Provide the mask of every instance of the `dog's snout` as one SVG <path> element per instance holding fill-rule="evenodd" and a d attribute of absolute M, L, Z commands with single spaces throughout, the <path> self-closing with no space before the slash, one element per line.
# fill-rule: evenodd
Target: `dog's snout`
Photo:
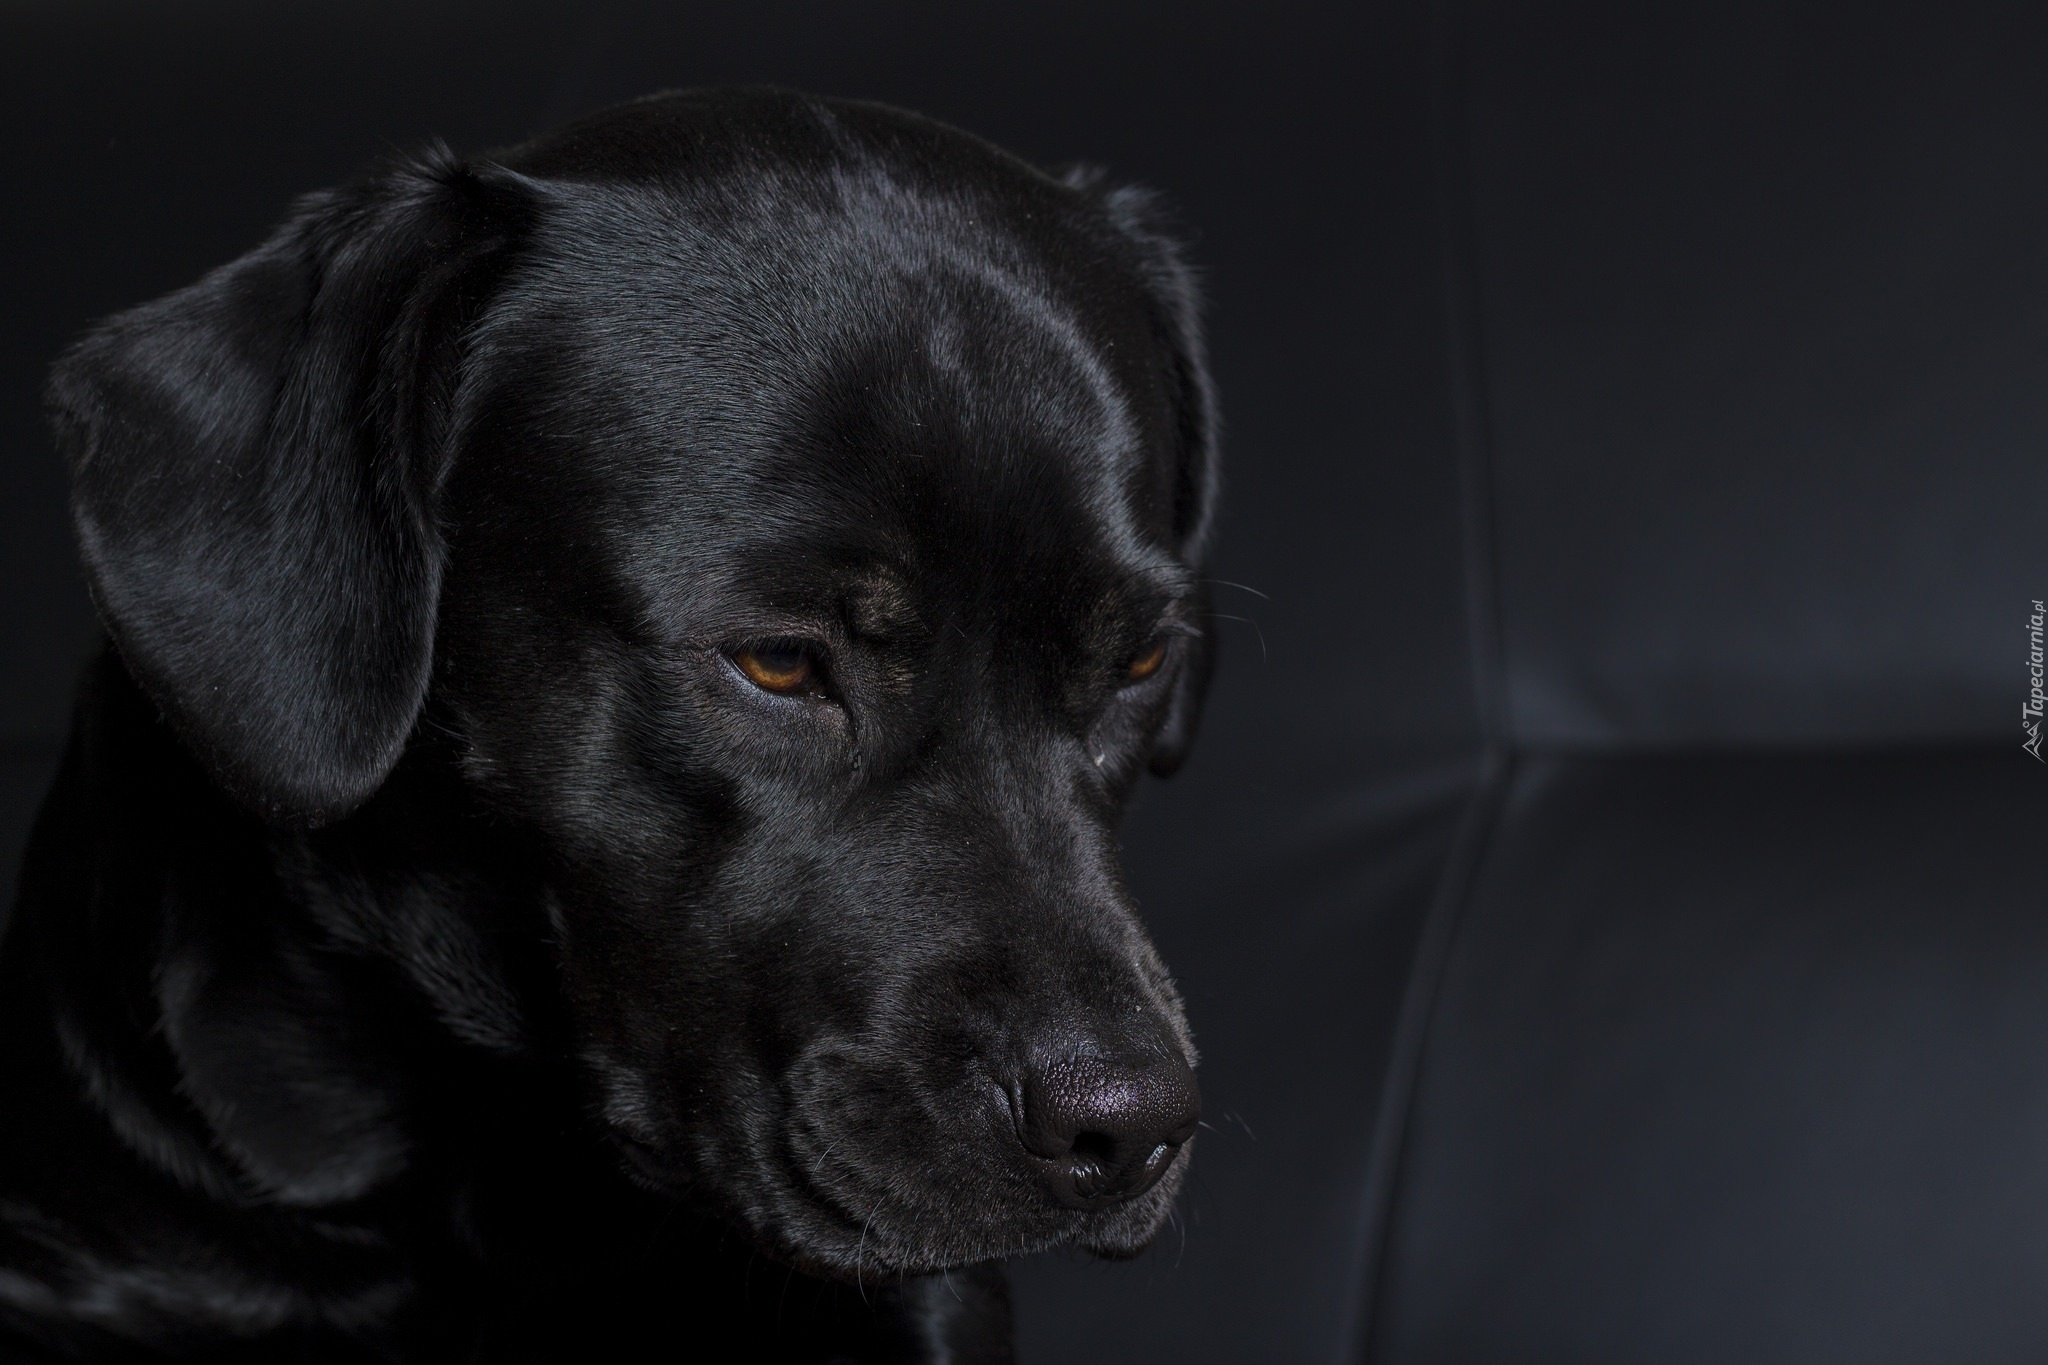
<path fill-rule="evenodd" d="M 1072 1208 L 1093 1209 L 1137 1196 L 1157 1182 L 1195 1131 L 1199 1117 L 1199 1094 L 1191 1067 L 1176 1053 L 1134 1066 L 1091 1055 L 1066 1055 L 1026 1068 L 1018 1091 L 1019 1127 L 1023 1144 L 1041 1168 L 1048 1190 L 1059 1203 Z"/>

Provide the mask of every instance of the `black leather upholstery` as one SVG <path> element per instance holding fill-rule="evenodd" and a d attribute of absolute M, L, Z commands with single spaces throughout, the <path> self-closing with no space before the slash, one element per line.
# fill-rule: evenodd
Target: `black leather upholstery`
<path fill-rule="evenodd" d="M 2019 732 L 2014 647 L 2030 601 L 2048 591 L 2048 541 L 2040 519 L 2048 366 L 2048 165 L 2048 11 L 2021 5 L 1743 3 L 1684 8 L 1590 3 L 1473 5 L 1456 38 L 1466 66 L 1473 282 L 1497 533 L 1494 542 L 1514 735 L 1528 744 L 1612 747 L 2013 739 Z"/>
<path fill-rule="evenodd" d="M 1687 21 L 1627 7 L 1549 5 L 1445 10 L 1435 41 L 1437 120 L 1480 704 L 1499 761 L 1466 800 L 1464 840 L 1433 824 L 1433 895 L 1355 898 L 1352 913 L 1419 941 L 1401 1040 L 1361 1081 L 1389 1075 L 1373 1164 L 1308 1166 L 1353 1222 L 1363 1273 L 1306 1307 L 1299 1248 L 1320 1235 L 1323 1268 L 1351 1254 L 1300 1199 L 1289 1233 L 1230 1234 L 1236 1280 L 1191 1263 L 1148 1340 L 1197 1359 L 1560 1360 L 2038 1359 L 2048 1328 L 2032 1292 L 2048 1242 L 2039 1165 L 2048 868 L 2041 855 L 2048 775 L 2019 751 L 2028 603 L 2048 588 L 2037 484 L 2048 471 L 2048 282 L 2038 250 L 2048 198 L 2047 38 L 2035 13 L 1715 7 Z M 1268 1058 L 1344 1046 L 1269 1007 L 1236 1024 Z M 1299 1153 L 1257 1177 L 1283 1198 Z M 1291 1299 L 1248 1268 L 1259 1255 L 1277 1262 Z M 1311 1113 L 1300 1092 L 1257 1118 Z M 1283 954 L 1306 964 L 1321 947 L 1303 934 Z M 1358 859 L 1397 856 L 1358 834 Z M 1115 1308 L 1089 1322 L 1116 1337 Z"/>
<path fill-rule="evenodd" d="M 132 8 L 85 1 L 0 14 L 0 137 L 10 210 L 0 216 L 0 468 L 8 530 L 0 539 L 1 822 L 17 829 L 56 742 L 89 617 L 69 566 L 58 474 L 37 429 L 41 365 L 90 316 L 177 285 L 253 242 L 290 196 L 434 132 L 474 149 L 660 85 L 765 79 L 911 104 L 1049 162 L 1083 156 L 1166 191 L 1198 231 L 1230 438 L 1219 580 L 1226 651 L 1206 733 L 1187 772 L 1146 791 L 1127 838 L 1133 884 L 1191 1004 L 1207 1115 L 1180 1234 L 1128 1267 L 1052 1259 L 1017 1267 L 1023 1355 L 1038 1362 L 2041 1359 L 2047 1266 L 2048 1038 L 2048 772 L 2020 752 L 2027 604 L 2048 589 L 2048 11 L 2036 4 L 1374 4 L 1370 6 L 657 4 Z"/>
<path fill-rule="evenodd" d="M 1516 765 L 1433 1004 L 1393 1208 L 1373 1340 L 1375 1361 L 1814 1361 L 2040 1360 L 2048 1344 L 2048 1166 L 2040 1158 L 2048 1132 L 2048 923 L 2041 832 L 2048 824 L 2048 774 L 2003 750 L 1904 754 L 1532 758 Z"/>
<path fill-rule="evenodd" d="M 1388 1101 L 1368 1223 L 1364 1358 L 1375 1361 L 2037 1360 L 2047 1353 L 2048 1186 L 2039 1157 L 2048 1089 L 2038 1058 L 2048 1018 L 2048 772 L 2020 751 L 2030 602 L 2048 591 L 2038 500 L 2013 494 L 2048 473 L 2048 265 L 2034 245 L 2048 226 L 2048 25 L 2020 7 L 1741 5 L 1694 9 L 1480 5 L 1447 15 L 1442 52 L 1450 270 L 1463 389 L 1481 680 L 1498 763 L 1418 953 Z"/>

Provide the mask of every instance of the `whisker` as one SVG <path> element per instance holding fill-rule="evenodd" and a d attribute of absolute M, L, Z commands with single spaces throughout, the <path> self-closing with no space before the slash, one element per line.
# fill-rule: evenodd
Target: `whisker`
<path fill-rule="evenodd" d="M 1271 600 L 1268 594 L 1244 584 L 1219 579 L 1209 578 L 1201 581 L 1214 585 L 1232 588 L 1247 592 L 1263 600 Z"/>

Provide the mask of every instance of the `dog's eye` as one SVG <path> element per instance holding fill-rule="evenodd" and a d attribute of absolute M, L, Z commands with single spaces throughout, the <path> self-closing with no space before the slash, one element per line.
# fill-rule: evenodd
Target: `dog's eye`
<path fill-rule="evenodd" d="M 1144 681 L 1157 673 L 1166 658 L 1168 642 L 1163 636 L 1150 641 L 1146 648 L 1128 663 L 1125 670 L 1127 682 L 1134 683 Z"/>
<path fill-rule="evenodd" d="M 811 650 L 798 642 L 775 641 L 741 647 L 732 654 L 733 661 L 747 679 L 761 689 L 779 695 L 790 695 L 815 690 L 819 681 L 820 668 Z"/>

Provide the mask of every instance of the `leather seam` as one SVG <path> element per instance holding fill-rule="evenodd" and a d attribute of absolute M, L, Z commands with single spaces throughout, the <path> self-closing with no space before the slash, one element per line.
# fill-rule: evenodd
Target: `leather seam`
<path fill-rule="evenodd" d="M 1443 870 L 1427 907 L 1411 961 L 1375 1119 L 1362 1204 L 1356 1274 L 1357 1298 L 1343 1337 L 1345 1359 L 1368 1361 L 1376 1335 L 1386 1266 L 1385 1244 L 1393 1225 L 1398 1195 L 1397 1178 L 1407 1147 L 1415 1094 L 1437 999 L 1465 919 L 1482 863 L 1500 822 L 1501 810 L 1518 765 L 1511 754 L 1492 749 L 1482 755 L 1475 787 L 1462 813 Z"/>

